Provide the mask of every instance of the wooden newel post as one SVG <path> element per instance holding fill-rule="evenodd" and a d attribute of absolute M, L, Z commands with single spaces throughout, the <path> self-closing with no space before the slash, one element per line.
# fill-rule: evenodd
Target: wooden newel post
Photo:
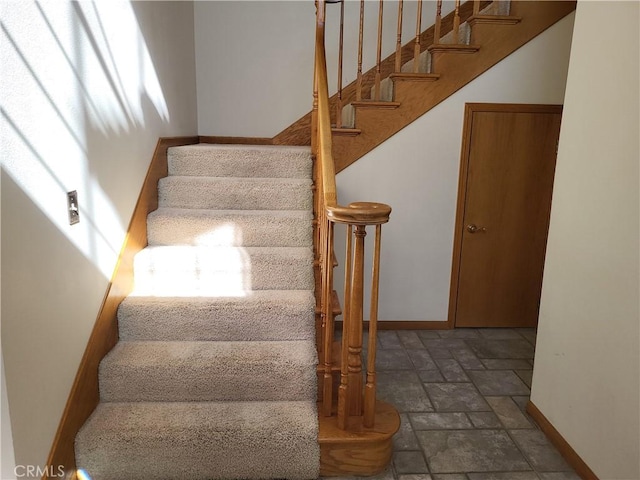
<path fill-rule="evenodd" d="M 345 265 L 345 301 L 341 356 L 341 368 L 340 385 L 338 391 L 338 428 L 349 429 L 349 417 L 359 417 L 363 427 L 372 427 L 375 421 L 376 401 L 376 378 L 375 367 L 380 246 L 381 225 L 388 221 L 391 208 L 384 204 L 368 202 L 355 202 L 346 207 L 333 207 L 329 209 L 331 218 L 347 226 L 347 241 Z M 362 356 L 363 344 L 364 260 L 366 230 L 366 226 L 375 226 L 374 258 L 372 276 L 369 347 L 366 371 L 366 386 L 364 385 Z"/>

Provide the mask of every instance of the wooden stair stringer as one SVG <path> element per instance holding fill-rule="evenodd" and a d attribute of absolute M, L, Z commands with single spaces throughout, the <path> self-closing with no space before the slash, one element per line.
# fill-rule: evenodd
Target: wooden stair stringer
<path fill-rule="evenodd" d="M 554 1 L 544 2 L 512 1 L 511 15 L 522 18 L 521 22 L 514 24 L 485 24 L 481 26 L 492 29 L 481 36 L 482 41 L 476 40 L 481 48 L 475 54 L 463 55 L 441 53 L 438 66 L 439 80 L 432 82 L 413 81 L 409 79 L 402 81 L 403 89 L 395 92 L 394 100 L 402 103 L 397 109 L 388 111 L 362 110 L 357 113 L 356 126 L 362 132 L 356 137 L 333 137 L 333 153 L 335 161 L 336 173 L 344 169 L 431 109 L 570 13 L 575 10 L 575 2 Z"/>

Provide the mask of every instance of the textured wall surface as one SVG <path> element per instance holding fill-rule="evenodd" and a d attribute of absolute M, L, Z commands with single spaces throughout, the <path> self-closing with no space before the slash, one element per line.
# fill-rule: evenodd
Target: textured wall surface
<path fill-rule="evenodd" d="M 2 145 L 2 348 L 16 465 L 44 466 L 82 355 L 111 276 L 139 192 L 159 136 L 192 135 L 196 132 L 196 113 L 193 4 L 189 2 L 117 2 L 2 2 L 1 64 Z M 80 223 L 71 227 L 68 222 L 66 192 L 77 189 L 80 209 Z"/>
<path fill-rule="evenodd" d="M 637 2 L 578 2 L 560 140 L 540 315 L 531 399 L 601 480 L 626 480 L 640 478 L 639 456 L 640 444 L 640 311 L 639 224 L 640 206 L 638 133 L 640 129 L 639 108 L 639 27 L 640 7 Z M 612 51 L 591 34 L 596 30 L 603 36 L 614 36 L 625 47 Z M 593 58 L 598 58 L 598 69 L 612 73 L 596 80 L 592 78 Z M 615 23 L 601 22 L 604 17 L 617 19 Z"/>

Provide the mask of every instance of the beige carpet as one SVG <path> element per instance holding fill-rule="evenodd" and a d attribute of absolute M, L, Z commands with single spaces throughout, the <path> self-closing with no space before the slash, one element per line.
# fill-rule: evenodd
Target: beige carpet
<path fill-rule="evenodd" d="M 123 301 L 118 312 L 120 341 L 101 363 L 99 371 L 101 403 L 76 437 L 76 463 L 92 480 L 221 479 L 316 479 L 319 471 L 314 296 L 312 226 L 311 156 L 309 148 L 297 147 L 195 145 L 169 149 L 169 176 L 159 182 L 159 208 L 148 216 L 148 245 L 134 260 L 135 291 Z"/>

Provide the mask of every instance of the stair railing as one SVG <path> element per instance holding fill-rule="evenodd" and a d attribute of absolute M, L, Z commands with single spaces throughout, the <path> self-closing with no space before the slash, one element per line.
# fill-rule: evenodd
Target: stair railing
<path fill-rule="evenodd" d="M 320 389 L 321 405 L 320 411 L 323 416 L 337 414 L 338 427 L 347 431 L 354 423 L 360 423 L 365 427 L 373 427 L 375 420 L 376 398 L 376 376 L 375 367 L 381 225 L 388 222 L 391 208 L 381 203 L 359 202 L 341 206 L 337 201 L 334 161 L 332 155 L 332 137 L 325 48 L 325 0 L 318 0 L 317 5 L 313 106 L 312 117 L 312 147 L 315 158 L 314 173 L 315 189 L 316 254 L 320 276 L 318 283 L 321 325 L 319 350 L 321 371 Z M 334 303 L 333 299 L 334 239 L 334 228 L 336 224 L 346 225 L 347 230 L 345 274 L 345 289 L 343 314 L 343 329 L 340 347 L 340 374 L 338 391 L 334 392 L 334 368 L 338 359 L 334 357 Z M 369 339 L 365 380 L 363 385 L 362 363 L 365 235 L 367 226 L 374 226 L 375 230 L 369 325 Z"/>
<path fill-rule="evenodd" d="M 339 36 L 337 94 L 332 103 L 332 117 L 335 128 L 343 128 L 345 120 L 342 116 L 342 107 L 354 101 L 358 102 L 370 100 L 377 102 L 381 100 L 382 92 L 381 81 L 391 73 L 400 73 L 404 62 L 413 59 L 412 74 L 427 73 L 420 71 L 420 55 L 432 45 L 442 45 L 445 34 L 451 33 L 451 39 L 448 43 L 458 44 L 461 24 L 472 15 L 479 15 L 482 9 L 492 4 L 498 9 L 498 4 L 509 3 L 501 0 L 470 0 L 464 3 L 459 0 L 454 1 L 453 11 L 445 15 L 443 11 L 443 1 L 439 0 L 435 1 L 435 15 L 432 34 L 423 31 L 423 8 L 426 0 L 416 0 L 416 10 L 405 8 L 403 0 L 399 0 L 396 16 L 392 17 L 392 21 L 397 24 L 394 61 L 388 66 L 382 58 L 383 35 L 384 27 L 383 21 L 384 1 L 378 0 L 377 16 L 369 21 L 375 21 L 377 33 L 375 59 L 372 72 L 368 73 L 363 72 L 365 17 L 365 0 L 359 1 L 359 17 L 357 51 L 357 70 L 355 88 L 343 89 L 343 83 L 345 38 L 344 31 L 347 22 L 343 0 L 325 0 L 323 4 L 340 3 L 340 19 Z M 411 38 L 410 44 L 403 45 L 403 26 L 408 20 L 412 21 L 415 14 L 415 34 Z"/>
<path fill-rule="evenodd" d="M 486 12 L 485 8 L 492 4 L 491 11 L 503 11 L 502 2 L 485 0 L 455 1 L 452 12 L 443 16 L 443 1 L 437 0 L 435 7 L 435 22 L 432 30 L 422 31 L 423 0 L 418 0 L 416 6 L 415 35 L 407 45 L 402 45 L 403 16 L 407 13 L 402 0 L 398 1 L 397 31 L 395 41 L 395 57 L 392 62 L 382 61 L 384 0 L 378 0 L 375 68 L 363 75 L 365 0 L 359 1 L 359 24 L 357 54 L 357 74 L 355 90 L 343 91 L 343 59 L 345 19 L 344 0 L 317 0 L 317 6 L 312 123 L 312 149 L 315 156 L 315 249 L 318 275 L 317 281 L 319 320 L 317 326 L 318 348 L 320 360 L 319 397 L 321 401 L 321 413 L 326 416 L 337 414 L 339 428 L 347 429 L 353 417 L 361 418 L 366 427 L 374 424 L 376 397 L 375 365 L 381 225 L 388 222 L 391 208 L 383 204 L 362 202 L 339 206 L 336 196 L 335 169 L 332 153 L 332 116 L 338 129 L 343 128 L 342 108 L 355 99 L 361 108 L 369 101 L 377 107 L 387 107 L 388 94 L 382 101 L 382 79 L 392 73 L 400 74 L 403 62 L 413 59 L 412 75 L 416 78 L 428 72 L 420 72 L 421 54 L 433 47 L 448 48 L 441 44 L 449 33 L 452 39 L 446 41 L 458 47 L 462 22 Z M 337 305 L 334 299 L 334 231 L 336 225 L 345 225 L 347 233 L 343 317 L 343 331 L 341 343 L 334 342 L 334 317 Z M 337 94 L 333 104 L 329 103 L 325 42 L 326 3 L 340 3 L 340 11 Z M 364 244 L 367 226 L 375 227 L 367 364 L 363 365 Z M 339 365 L 339 379 L 336 374 Z"/>

